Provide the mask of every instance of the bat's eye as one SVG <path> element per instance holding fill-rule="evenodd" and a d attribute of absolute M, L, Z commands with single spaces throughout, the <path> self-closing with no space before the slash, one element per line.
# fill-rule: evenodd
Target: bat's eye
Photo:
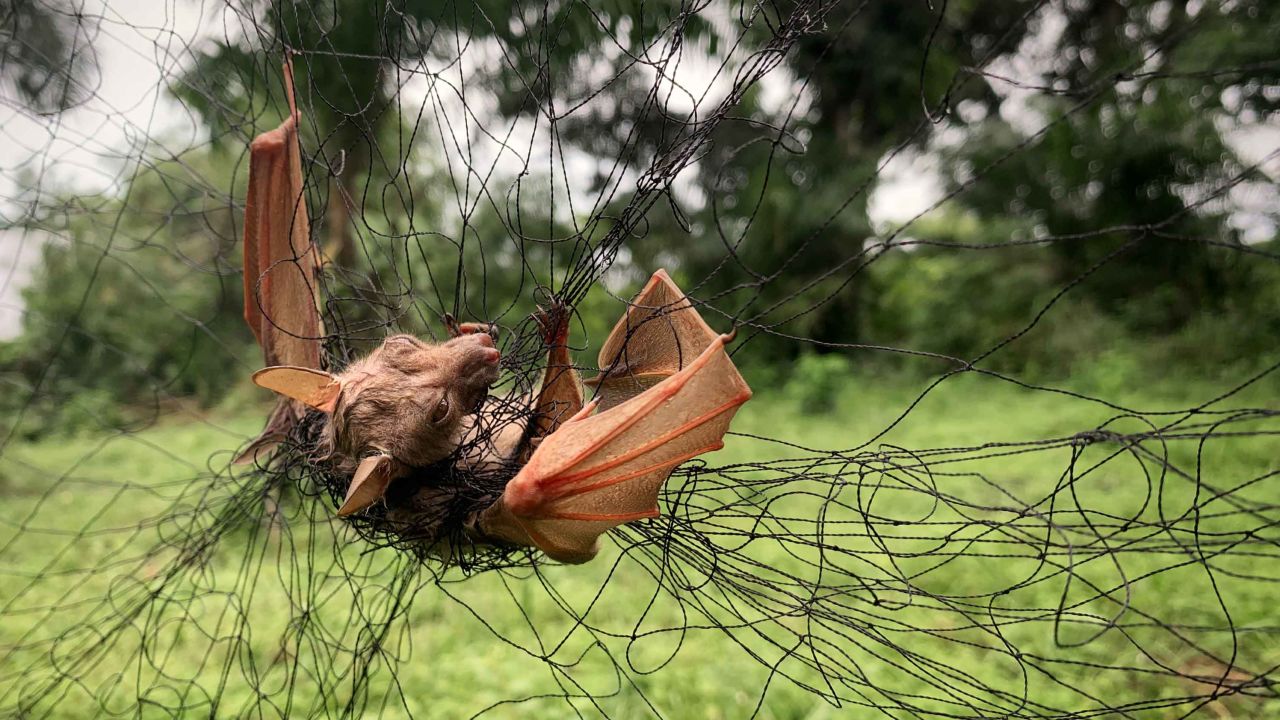
<path fill-rule="evenodd" d="M 447 396 L 443 396 L 434 408 L 431 418 L 431 422 L 437 424 L 442 422 L 449 416 L 450 404 Z"/>

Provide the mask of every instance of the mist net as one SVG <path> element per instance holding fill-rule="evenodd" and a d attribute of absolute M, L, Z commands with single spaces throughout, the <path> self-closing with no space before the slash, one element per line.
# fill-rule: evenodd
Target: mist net
<path fill-rule="evenodd" d="M 895 718 L 1261 717 L 1275 711 L 1277 511 L 1276 326 L 1274 229 L 1275 12 L 1261 3 L 753 3 L 241 2 L 153 8 L 54 2 L 7 8 L 6 76 L 4 180 L 5 312 L 15 320 L 0 360 L 5 413 L 0 442 L 0 679 L 0 708 L 13 717 L 687 717 L 881 716 Z M 309 241 L 323 258 L 318 290 L 325 367 L 339 371 L 396 332 L 442 340 L 444 316 L 495 325 L 502 375 L 478 415 L 483 443 L 519 416 L 546 363 L 537 307 L 567 306 L 574 362 L 591 373 L 600 344 L 650 272 L 665 266 L 716 332 L 737 331 L 729 350 L 755 391 L 719 452 L 681 464 L 660 493 L 661 516 L 618 526 L 591 563 L 563 566 L 528 548 L 468 543 L 462 531 L 466 509 L 500 493 L 516 467 L 460 475 L 448 466 L 420 469 L 419 480 L 452 488 L 434 520 L 410 533 L 387 518 L 402 496 L 345 519 L 334 517 L 350 477 L 314 459 L 324 420 L 309 412 L 268 462 L 232 464 L 267 416 L 266 393 L 247 384 L 261 357 L 242 321 L 241 242 L 249 141 L 289 115 L 281 65 L 293 63 Z M 1215 370 L 1185 381 L 1168 373 L 1166 339 L 1199 330 L 1183 352 Z M 1131 355 L 1107 351 L 1138 332 Z"/>

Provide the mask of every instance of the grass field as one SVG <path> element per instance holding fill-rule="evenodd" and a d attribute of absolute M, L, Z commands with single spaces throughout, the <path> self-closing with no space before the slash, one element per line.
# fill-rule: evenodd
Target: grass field
<path fill-rule="evenodd" d="M 55 717 L 89 717 L 98 697 L 123 714 L 239 717 L 293 673 L 299 690 L 291 705 L 264 706 L 264 716 L 304 714 L 317 705 L 341 709 L 355 671 L 334 648 L 344 639 L 305 630 L 361 627 L 359 612 L 412 595 L 408 624 L 386 636 L 382 646 L 399 660 L 394 675 L 374 666 L 366 717 L 382 716 L 467 717 L 504 700 L 574 692 L 608 697 L 572 703 L 585 716 L 732 718 L 782 718 L 871 717 L 870 709 L 831 706 L 778 676 L 760 699 L 771 672 L 746 652 L 768 650 L 739 632 L 740 645 L 719 631 L 644 634 L 683 624 L 680 603 L 654 595 L 651 577 L 611 546 L 590 566 L 546 568 L 539 576 L 489 574 L 401 591 L 397 578 L 407 560 L 391 551 L 367 553 L 354 545 L 334 554 L 331 537 L 348 535 L 309 500 L 298 501 L 283 529 L 224 529 L 209 512 L 169 517 L 171 507 L 216 508 L 248 478 L 218 477 L 234 447 L 257 428 L 259 416 L 240 413 L 193 421 L 171 420 L 137 433 L 66 438 L 8 447 L 0 457 L 1 521 L 0 708 L 8 709 L 41 690 L 51 658 L 93 657 L 70 674 L 84 679 L 34 705 L 33 717 L 65 692 Z M 1169 538 L 1157 553 L 1083 553 L 1071 576 L 1034 558 L 959 555 L 941 564 L 937 559 L 965 548 L 982 549 L 998 513 L 976 515 L 938 547 L 938 535 L 959 517 L 948 507 L 929 515 L 931 496 L 890 486 L 876 502 L 877 541 L 893 552 L 895 564 L 862 531 L 842 540 L 864 561 L 866 578 L 912 577 L 916 590 L 954 599 L 973 597 L 997 609 L 1074 607 L 1060 624 L 1044 616 L 1001 625 L 1001 636 L 960 626 L 955 608 L 918 600 L 865 613 L 902 629 L 844 636 L 821 626 L 804 630 L 847 655 L 865 680 L 867 698 L 941 693 L 937 685 L 951 686 L 940 666 L 901 667 L 909 652 L 1034 702 L 1061 708 L 1096 709 L 1081 692 L 1110 704 L 1207 692 L 1207 686 L 1150 673 L 1145 651 L 1185 672 L 1216 673 L 1208 654 L 1190 651 L 1147 619 L 1203 628 L 1183 631 L 1202 648 L 1260 670 L 1280 664 L 1274 584 L 1238 577 L 1238 571 L 1279 576 L 1273 555 L 1232 555 L 1228 546 L 1192 547 L 1186 528 L 1227 536 L 1246 525 L 1267 538 L 1274 513 L 1242 518 L 1220 500 L 1206 503 L 1206 487 L 1235 488 L 1234 497 L 1274 506 L 1274 479 L 1245 484 L 1280 468 L 1275 438 L 1224 436 L 1207 442 L 1169 441 L 1170 461 L 1201 480 L 1145 475 L 1154 465 L 1122 456 L 1063 485 L 1071 447 L 1008 456 L 970 453 L 962 463 L 935 466 L 934 494 L 977 506 L 1052 498 L 1097 522 L 1179 516 L 1199 498 L 1201 516 L 1160 531 Z M 1122 412 L 1059 394 L 1028 391 L 986 378 L 953 377 L 926 397 L 896 427 L 879 438 L 928 383 L 894 377 L 845 384 L 832 409 L 817 413 L 802 406 L 795 388 L 765 389 L 742 412 L 734 430 L 822 450 L 891 446 L 920 450 L 1061 437 L 1094 428 Z M 1228 385 L 1166 377 L 1146 379 L 1139 391 L 1120 381 L 1100 388 L 1109 400 L 1152 414 L 1212 399 Z M 160 582 L 178 557 L 170 539 L 206 525 L 224 530 L 184 585 Z M 719 465 L 805 455 L 793 447 L 738 436 L 708 462 Z M 486 717 L 555 718 L 573 714 L 561 698 L 495 706 Z M 1207 706 L 1205 717 L 1270 717 L 1280 706 L 1252 698 L 1234 698 Z M 557 602 L 581 609 L 605 587 L 591 614 L 592 626 L 617 629 L 619 638 L 576 630 Z M 1275 408 L 1276 387 L 1251 387 L 1225 406 Z M 1029 673 L 1003 653 L 1006 642 L 1056 677 Z M 1106 588 L 1129 586 L 1123 613 L 1115 601 L 1124 589 L 1087 602 L 1089 581 Z M 1082 450 L 1078 468 L 1111 456 L 1117 448 L 1103 443 Z M 764 545 L 758 559 L 781 570 L 796 558 Z M 1136 668 L 1132 673 L 1053 663 L 1054 658 Z M 540 647 L 567 668 L 558 673 L 522 648 Z M 851 513 L 827 518 L 840 527 L 861 527 L 870 522 Z M 1211 577 L 1195 554 L 1224 551 Z M 818 673 L 789 663 L 794 678 L 821 685 Z M 1132 416 L 1112 426 L 1130 432 L 1145 426 Z M 1124 625 L 1090 639 L 1108 617 Z M 1115 537 L 1152 540 L 1136 526 Z M 290 608 L 302 588 L 315 605 Z M 121 633 L 110 633 L 112 617 L 129 619 Z M 1223 633 L 1225 611 L 1241 633 Z M 335 697 L 318 697 L 316 686 L 332 686 Z M 1188 706 L 1145 717 L 1178 717 Z M 814 511 L 798 498 L 788 512 Z M 645 672 L 617 673 L 613 661 Z M 155 598 L 135 616 L 138 598 Z M 84 618 L 94 623 L 61 635 Z M 139 706 L 137 687 L 151 688 Z M 991 592 L 1017 586 L 993 601 Z"/>

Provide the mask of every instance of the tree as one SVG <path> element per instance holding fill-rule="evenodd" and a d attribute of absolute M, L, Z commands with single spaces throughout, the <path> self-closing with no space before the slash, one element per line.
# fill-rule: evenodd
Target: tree
<path fill-rule="evenodd" d="M 1238 181 L 1270 180 L 1238 159 L 1223 133 L 1240 117 L 1273 113 L 1279 96 L 1267 90 L 1280 84 L 1280 67 L 1273 62 L 1280 7 L 1266 2 L 1207 3 L 1194 12 L 1184 3 L 1090 0 L 1067 4 L 1049 56 L 1054 59 L 1038 79 L 1023 79 L 1049 88 L 1030 110 L 1043 133 L 992 114 L 973 125 L 966 140 L 948 153 L 953 188 L 964 188 L 957 201 L 987 222 L 1006 222 L 1020 228 L 1017 237 L 1051 239 L 1057 284 L 1090 274 L 1081 289 L 1109 313 L 1123 317 L 1136 329 L 1165 332 L 1181 327 L 1202 310 L 1219 307 L 1238 286 L 1235 267 L 1239 254 L 1213 247 L 1212 242 L 1239 243 L 1222 196 Z M 968 182 L 975 173 L 982 173 L 981 182 Z"/>
<path fill-rule="evenodd" d="M 645 3 L 616 2 L 600 11 L 575 2 L 526 8 L 509 0 L 482 0 L 475 2 L 438 2 L 434 0 L 400 0 L 374 4 L 353 0 L 316 3 L 293 0 L 237 0 L 229 5 L 234 16 L 250 31 L 217 42 L 199 54 L 197 62 L 174 89 L 177 95 L 202 114 L 216 137 L 247 141 L 249 133 L 237 124 L 266 110 L 270 94 L 262 78 L 275 77 L 274 67 L 287 51 L 296 51 L 297 87 L 312 122 L 319 153 L 338 177 L 327 199 L 327 256 L 348 268 L 357 261 L 352 234 L 352 209 L 363 206 L 362 182 L 403 173 L 403 142 L 391 142 L 387 132 L 401 130 L 394 96 L 407 76 L 427 73 L 419 62 L 435 60 L 439 67 L 453 66 L 462 50 L 473 42 L 492 40 L 499 44 L 504 65 L 482 79 L 498 99 L 499 112 L 509 116 L 534 112 L 553 95 L 580 89 L 569 70 L 590 55 L 628 19 L 636 20 L 628 32 L 637 43 L 661 27 L 652 8 L 679 8 L 676 2 L 647 3 L 644 22 L 629 12 L 646 7 Z M 553 87 L 552 78 L 569 80 Z M 282 114 L 278 105 L 271 115 Z"/>
<path fill-rule="evenodd" d="M 119 429 L 151 415 L 172 398 L 191 398 L 210 406 L 256 367 L 258 353 L 240 315 L 241 285 L 234 273 L 240 245 L 235 235 L 235 211 L 230 198 L 211 187 L 207 179 L 230 176 L 228 157 L 196 152 L 142 169 L 132 179 L 121 197 L 69 197 L 23 219 L 26 226 L 49 236 L 40 249 L 43 257 L 24 291 L 22 335 L 0 345 L 0 410 L 26 436 L 57 429 Z"/>
<path fill-rule="evenodd" d="M 0 0 L 0 93 L 26 105 L 31 111 L 41 114 L 59 112 L 80 102 L 90 94 L 91 79 L 97 68 L 97 60 L 90 41 L 96 27 L 72 0 Z"/>
<path fill-rule="evenodd" d="M 768 112 L 749 96 L 739 113 L 752 122 L 727 122 L 714 138 L 699 181 L 710 202 L 698 223 L 710 237 L 690 259 L 693 277 L 710 277 L 703 293 L 725 298 L 724 307 L 763 327 L 817 341 L 820 350 L 862 338 L 864 270 L 879 252 L 866 244 L 873 234 L 867 211 L 882 158 L 894 148 L 925 148 L 937 126 L 926 113 L 950 116 L 963 101 L 993 110 L 1000 100 L 984 77 L 958 72 L 1015 47 L 1026 30 L 1022 19 L 1027 3 L 1004 0 L 995 2 L 952 4 L 944 12 L 925 3 L 840 4 L 825 20 L 823 30 L 801 38 L 787 64 L 805 91 L 779 110 Z M 763 349 L 789 356 L 799 350 L 797 342 L 763 342 Z M 797 108 L 783 135 L 770 128 L 780 125 Z"/>

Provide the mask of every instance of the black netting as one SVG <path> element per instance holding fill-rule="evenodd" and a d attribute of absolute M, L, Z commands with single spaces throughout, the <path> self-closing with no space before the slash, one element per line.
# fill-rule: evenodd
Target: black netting
<path fill-rule="evenodd" d="M 0 709 L 15 717 L 515 717 L 712 717 L 1073 718 L 1270 717 L 1275 704 L 1278 444 L 1275 186 L 1280 16 L 1264 2 L 607 3 L 229 2 L 147 7 L 45 0 L 0 3 L 5 151 L 1 224 L 11 266 L 2 283 L 14 338 L 1 344 Z M 249 141 L 288 114 L 280 66 L 294 63 L 310 233 L 325 258 L 320 292 L 328 367 L 339 370 L 395 332 L 443 338 L 442 316 L 495 324 L 503 375 L 478 416 L 480 446 L 522 412 L 546 362 L 536 308 L 569 306 L 574 362 L 593 372 L 598 347 L 650 271 L 666 266 L 716 331 L 737 330 L 731 353 L 756 391 L 720 452 L 683 463 L 661 493 L 661 517 L 620 526 L 590 564 L 559 566 L 530 549 L 476 543 L 463 531 L 468 514 L 500 493 L 516 466 L 461 473 L 450 461 L 419 470 L 368 513 L 335 519 L 350 477 L 321 460 L 322 417 L 310 412 L 268 464 L 232 465 L 269 408 L 245 380 L 260 360 L 241 317 L 240 245 Z M 902 174 L 940 178 L 921 211 L 876 220 L 877 190 Z M 446 500 L 401 516 L 422 486 L 444 487 Z"/>

